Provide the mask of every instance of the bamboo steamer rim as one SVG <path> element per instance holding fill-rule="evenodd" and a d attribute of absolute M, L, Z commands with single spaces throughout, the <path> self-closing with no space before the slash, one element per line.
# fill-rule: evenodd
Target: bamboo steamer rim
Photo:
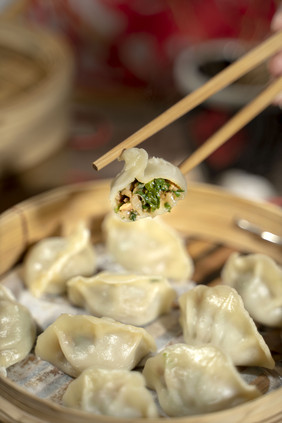
<path fill-rule="evenodd" d="M 24 121 L 27 115 L 37 111 L 42 108 L 46 108 L 49 99 L 53 97 L 57 98 L 58 94 L 69 89 L 70 81 L 73 77 L 74 67 L 73 55 L 69 46 L 63 37 L 48 30 L 33 24 L 0 20 L 0 48 L 3 47 L 27 57 L 42 66 L 45 72 L 45 76 L 33 89 L 29 89 L 24 93 L 0 106 L 1 116 L 1 122 L 4 126 L 13 125 L 19 122 Z"/>
<path fill-rule="evenodd" d="M 0 98 L 0 173 L 7 170 L 18 173 L 37 165 L 56 151 L 66 142 L 70 129 L 69 123 L 70 117 L 70 103 L 74 74 L 74 59 L 71 49 L 65 40 L 57 34 L 36 25 L 20 21 L 0 19 L 0 48 L 1 62 L 4 66 L 0 75 L 4 93 Z"/>
<path fill-rule="evenodd" d="M 105 179 L 97 181 L 61 187 L 34 197 L 21 203 L 0 215 L 0 255 L 5 263 L 0 270 L 3 275 L 12 268 L 28 246 L 42 238 L 49 236 L 60 227 L 66 230 L 78 219 L 94 219 L 99 226 L 105 214 L 110 210 L 108 200 L 110 181 Z M 281 234 L 282 210 L 270 204 L 260 203 L 238 197 L 222 189 L 204 184 L 191 183 L 185 198 L 165 220 L 174 227 L 188 236 L 205 235 L 209 225 L 208 238 L 223 242 L 229 242 L 239 248 L 251 251 L 263 252 L 282 262 L 281 247 L 252 237 L 235 228 L 231 219 L 239 213 L 258 224 L 266 226 L 268 230 Z M 70 409 L 43 399 L 36 397 L 6 378 L 0 376 L 0 418 L 4 415 L 7 422 L 51 423 L 56 421 L 82 423 L 112 423 L 125 420 L 117 417 L 99 416 L 78 410 Z M 169 418 L 169 422 L 198 423 L 221 423 L 226 422 L 239 423 L 270 423 L 282 421 L 282 388 L 279 388 L 261 397 L 230 409 L 208 414 L 179 418 Z M 164 423 L 164 417 L 145 419 L 152 423 Z M 144 419 L 130 419 L 131 422 L 144 421 Z M 192 225 L 191 231 L 184 228 Z M 209 215 L 208 221 L 202 226 Z"/>
<path fill-rule="evenodd" d="M 29 246 L 41 239 L 50 235 L 60 227 L 66 231 L 78 219 L 90 220 L 96 217 L 101 219 L 110 208 L 108 201 L 111 180 L 98 180 L 59 187 L 33 197 L 18 204 L 0 215 L 0 256 L 5 259 L 0 261 L 0 276 L 9 270 Z M 216 241 L 229 244 L 241 250 L 265 253 L 274 258 L 278 263 L 282 263 L 282 247 L 260 239 L 242 231 L 234 226 L 234 218 L 241 217 L 249 220 L 254 224 L 278 235 L 282 235 L 281 223 L 282 219 L 282 210 L 277 206 L 267 203 L 257 202 L 236 196 L 222 188 L 199 183 L 190 183 L 186 197 L 174 208 L 170 214 L 163 215 L 163 219 L 186 236 L 195 236 L 200 235 Z"/>
<path fill-rule="evenodd" d="M 12 418 L 6 422 L 31 423 L 57 423 L 59 418 L 62 423 L 106 423 L 125 422 L 124 418 L 95 415 L 75 409 L 70 409 L 43 399 L 34 396 L 0 375 L 0 418 L 1 416 L 1 410 L 5 410 L 5 415 Z M 228 422 L 235 423 L 277 423 L 281 421 L 282 417 L 282 407 L 281 403 L 282 387 L 273 392 L 230 409 L 212 413 L 188 417 L 172 418 L 167 419 L 170 423 L 224 423 Z M 128 419 L 131 423 L 136 422 L 164 423 L 167 418 L 150 418 L 146 419 L 142 418 Z"/>

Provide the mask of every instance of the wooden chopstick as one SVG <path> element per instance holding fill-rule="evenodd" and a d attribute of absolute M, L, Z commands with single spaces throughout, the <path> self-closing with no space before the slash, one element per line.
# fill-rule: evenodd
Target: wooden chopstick
<path fill-rule="evenodd" d="M 217 74 L 199 88 L 188 95 L 178 102 L 126 139 L 102 156 L 93 162 L 93 167 L 98 171 L 119 157 L 121 153 L 124 149 L 131 148 L 136 146 L 173 122 L 203 102 L 211 96 L 239 78 L 251 70 L 281 49 L 282 43 L 282 31 L 279 31 L 251 50 L 242 57 Z"/>
<path fill-rule="evenodd" d="M 282 76 L 270 83 L 256 98 L 243 108 L 230 119 L 201 146 L 185 160 L 179 165 L 179 167 L 183 174 L 186 174 L 208 157 L 211 154 L 227 141 L 238 131 L 242 128 L 256 116 L 272 103 L 273 100 L 280 91 L 282 91 Z"/>

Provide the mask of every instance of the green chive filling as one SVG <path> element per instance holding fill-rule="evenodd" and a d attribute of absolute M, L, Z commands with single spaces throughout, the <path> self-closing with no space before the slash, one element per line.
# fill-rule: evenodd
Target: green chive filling
<path fill-rule="evenodd" d="M 133 211 L 131 211 L 129 217 L 129 218 L 131 221 L 135 221 L 137 217 L 137 213 Z"/>
<path fill-rule="evenodd" d="M 162 178 L 157 178 L 145 184 L 139 183 L 136 190 L 133 192 L 139 195 L 142 201 L 142 209 L 148 212 L 153 212 L 160 207 L 161 194 L 168 192 L 173 192 L 178 198 L 183 190 L 180 189 L 176 190 L 172 190 L 170 187 L 170 182 Z M 171 208 L 167 202 L 165 206 L 167 209 Z"/>
<path fill-rule="evenodd" d="M 171 193 L 173 196 L 178 197 L 185 191 L 181 189 L 172 184 L 168 180 L 161 178 L 156 178 L 145 184 L 138 181 L 137 179 L 131 184 L 129 188 L 133 195 L 137 195 L 141 202 L 141 207 L 145 212 L 152 213 L 159 209 L 161 204 L 161 200 L 167 193 Z M 117 212 L 121 211 L 120 209 L 126 206 L 126 204 L 130 205 L 130 199 L 128 195 L 125 190 L 120 192 L 120 196 L 118 204 L 115 210 Z M 138 211 L 131 209 L 133 210 L 129 210 L 129 220 L 134 221 L 137 219 Z M 172 207 L 167 200 L 164 204 L 165 209 L 170 212 Z"/>

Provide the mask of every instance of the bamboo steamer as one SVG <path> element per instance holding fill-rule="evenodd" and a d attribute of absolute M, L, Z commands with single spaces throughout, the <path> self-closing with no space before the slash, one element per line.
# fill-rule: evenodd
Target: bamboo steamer
<path fill-rule="evenodd" d="M 224 190 L 204 184 L 191 184 L 185 199 L 178 204 L 170 214 L 166 215 L 165 220 L 184 235 L 190 242 L 190 252 L 200 263 L 196 279 L 203 280 L 203 274 L 214 273 L 216 263 L 220 267 L 232 251 L 265 253 L 282 263 L 282 250 L 280 246 L 262 240 L 234 226 L 234 218 L 242 217 L 271 232 L 282 235 L 282 212 L 278 207 L 268 204 L 260 203 L 240 198 Z M 108 200 L 110 181 L 102 180 L 77 185 L 61 187 L 23 202 L 0 215 L 0 274 L 3 279 L 19 262 L 23 254 L 30 245 L 45 237 L 58 233 L 67 233 L 78 220 L 85 219 L 90 226 L 94 242 L 101 240 L 101 223 L 109 208 Z M 124 419 L 93 415 L 76 410 L 66 408 L 57 403 L 37 397 L 7 378 L 0 377 L 0 420 L 4 422 L 37 423 L 65 422 L 84 423 L 113 423 Z M 282 421 L 282 388 L 280 387 L 257 399 L 228 410 L 198 416 L 178 418 L 170 418 L 169 422 L 198 423 L 273 423 Z M 149 419 L 153 423 L 162 423 L 164 418 Z M 140 419 L 130 419 L 132 423 Z"/>
<path fill-rule="evenodd" d="M 58 149 L 66 140 L 69 130 L 69 102 L 72 86 L 74 67 L 73 56 L 67 44 L 58 36 L 42 28 L 10 20 L 1 19 L 0 28 L 0 114 L 1 118 L 0 131 L 0 169 L 17 172 L 25 170 L 39 163 Z"/>

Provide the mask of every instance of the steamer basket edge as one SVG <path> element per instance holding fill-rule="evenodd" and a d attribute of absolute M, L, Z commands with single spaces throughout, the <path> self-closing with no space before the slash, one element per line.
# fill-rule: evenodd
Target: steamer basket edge
<path fill-rule="evenodd" d="M 74 61 L 71 49 L 65 40 L 57 34 L 37 26 L 20 21 L 11 21 L 0 18 L 0 49 L 8 52 L 6 57 L 2 58 L 3 63 L 9 70 L 8 76 L 4 73 L 3 80 L 7 79 L 6 86 L 8 87 L 0 101 L 0 108 L 2 120 L 0 130 L 1 140 L 0 144 L 2 171 L 9 170 L 20 172 L 40 163 L 45 158 L 58 149 L 65 143 L 69 132 L 68 124 L 70 113 L 69 105 L 74 75 Z M 17 74 L 30 75 L 27 79 L 17 81 Z M 22 155 L 17 155 L 17 147 L 20 141 L 22 148 Z M 22 62 L 23 57 L 28 63 Z M 19 67 L 23 72 L 18 72 Z M 9 57 L 13 57 L 12 62 Z"/>
<path fill-rule="evenodd" d="M 50 423 L 57 422 L 59 417 L 62 423 L 114 423 L 124 422 L 124 419 L 89 414 L 78 410 L 67 408 L 33 396 L 4 378 L 0 375 L 0 417 L 4 423 L 41 423 Z M 282 420 L 273 420 L 273 418 L 282 418 L 282 408 L 281 403 L 282 387 L 258 399 L 251 401 L 230 409 L 203 415 L 179 418 L 169 418 L 170 423 L 224 423 L 228 422 L 237 423 L 269 423 L 278 422 Z M 166 419 L 162 418 L 150 419 L 128 419 L 131 423 L 135 422 L 164 423 Z"/>
<path fill-rule="evenodd" d="M 0 215 L 0 254 L 2 258 L 0 265 L 0 275 L 7 271 L 13 266 L 29 245 L 59 229 L 66 233 L 78 219 L 85 219 L 90 221 L 100 221 L 109 209 L 108 197 L 110 184 L 110 180 L 99 180 L 73 185 L 68 185 L 51 190 L 20 203 Z M 170 214 L 163 216 L 164 220 L 186 236 L 195 236 L 199 235 L 215 241 L 222 242 L 246 251 L 260 252 L 268 254 L 278 261 L 282 262 L 281 247 L 253 236 L 237 228 L 234 224 L 234 218 L 239 217 L 247 219 L 265 230 L 281 235 L 282 211 L 276 206 L 266 203 L 259 203 L 236 196 L 222 189 L 205 184 L 190 183 L 186 197 L 173 210 Z"/>

